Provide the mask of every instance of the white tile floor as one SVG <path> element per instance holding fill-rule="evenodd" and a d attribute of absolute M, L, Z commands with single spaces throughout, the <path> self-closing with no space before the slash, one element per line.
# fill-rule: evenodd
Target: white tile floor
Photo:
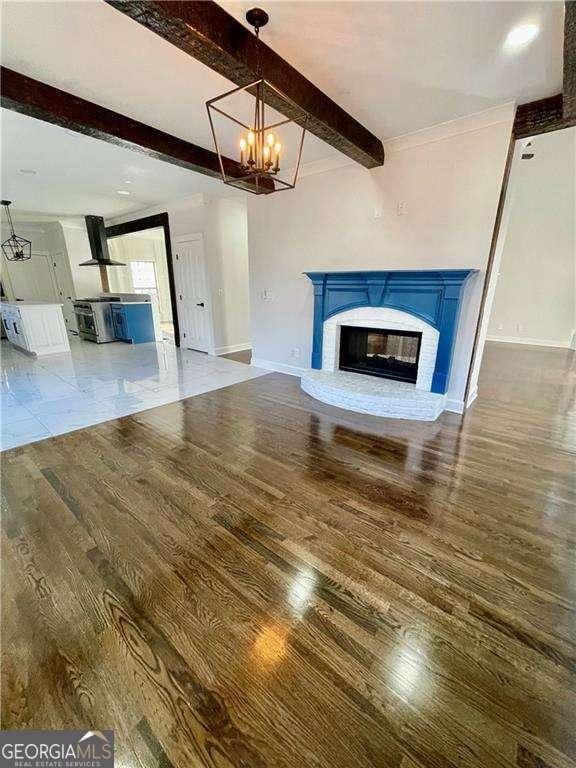
<path fill-rule="evenodd" d="M 89 342 L 71 339 L 71 353 L 34 358 L 21 353 L 4 340 L 0 344 L 1 394 L 0 451 L 175 401 L 264 375 L 267 371 L 223 358 L 175 348 L 171 342 L 130 345 L 119 342 L 99 345 Z"/>

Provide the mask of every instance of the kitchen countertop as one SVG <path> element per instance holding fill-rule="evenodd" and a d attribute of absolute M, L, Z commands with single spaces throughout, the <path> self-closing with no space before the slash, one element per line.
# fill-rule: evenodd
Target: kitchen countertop
<path fill-rule="evenodd" d="M 4 307 L 19 307 L 35 306 L 54 307 L 56 306 L 61 308 L 62 304 L 57 302 L 30 301 L 29 301 L 0 301 L 0 309 Z"/>

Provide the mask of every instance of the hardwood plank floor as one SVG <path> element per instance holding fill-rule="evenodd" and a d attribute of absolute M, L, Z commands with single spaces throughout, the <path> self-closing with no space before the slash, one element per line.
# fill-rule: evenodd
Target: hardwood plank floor
<path fill-rule="evenodd" d="M 242 350 L 238 352 L 230 353 L 221 356 L 228 359 L 235 360 L 233 361 L 244 363 L 249 365 L 251 361 L 252 354 L 252 350 L 250 349 L 248 350 Z"/>
<path fill-rule="evenodd" d="M 573 352 L 489 345 L 477 401 L 463 419 L 446 413 L 434 424 L 374 419 L 325 406 L 300 393 L 296 378 L 275 374 L 7 452 L 3 457 L 2 571 L 2 728 L 115 728 L 118 766 L 333 768 L 565 768 L 576 765 L 576 582 L 574 578 L 576 417 Z"/>

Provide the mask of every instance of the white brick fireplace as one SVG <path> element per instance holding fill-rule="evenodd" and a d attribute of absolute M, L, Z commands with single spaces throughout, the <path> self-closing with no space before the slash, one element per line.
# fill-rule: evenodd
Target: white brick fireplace
<path fill-rule="evenodd" d="M 392 418 L 435 420 L 445 408 L 452 353 L 456 332 L 462 287 L 475 270 L 447 270 L 307 272 L 314 289 L 313 345 L 310 370 L 302 374 L 301 385 L 303 390 L 318 400 L 348 410 Z"/>
<path fill-rule="evenodd" d="M 418 364 L 416 388 L 421 390 L 430 391 L 436 360 L 439 332 L 428 323 L 406 312 L 386 307 L 360 307 L 333 315 L 323 323 L 323 340 L 322 371 L 339 371 L 340 330 L 342 326 L 351 326 L 400 331 L 416 331 L 422 334 Z"/>

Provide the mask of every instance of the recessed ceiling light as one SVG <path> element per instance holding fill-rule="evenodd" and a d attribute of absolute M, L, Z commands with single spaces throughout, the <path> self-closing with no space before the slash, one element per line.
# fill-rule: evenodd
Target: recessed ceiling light
<path fill-rule="evenodd" d="M 37 170 L 33 169 L 24 168 L 19 170 L 20 173 L 26 175 L 35 175 L 37 174 Z"/>
<path fill-rule="evenodd" d="M 129 191 L 125 190 L 117 190 L 117 194 L 125 196 L 127 196 L 131 194 Z"/>
<path fill-rule="evenodd" d="M 134 183 L 130 180 L 125 180 L 124 183 L 127 184 L 131 184 Z"/>
<path fill-rule="evenodd" d="M 511 29 L 506 38 L 504 45 L 505 50 L 514 51 L 523 48 L 535 39 L 538 35 L 540 30 L 538 25 L 534 23 L 522 23 Z"/>

